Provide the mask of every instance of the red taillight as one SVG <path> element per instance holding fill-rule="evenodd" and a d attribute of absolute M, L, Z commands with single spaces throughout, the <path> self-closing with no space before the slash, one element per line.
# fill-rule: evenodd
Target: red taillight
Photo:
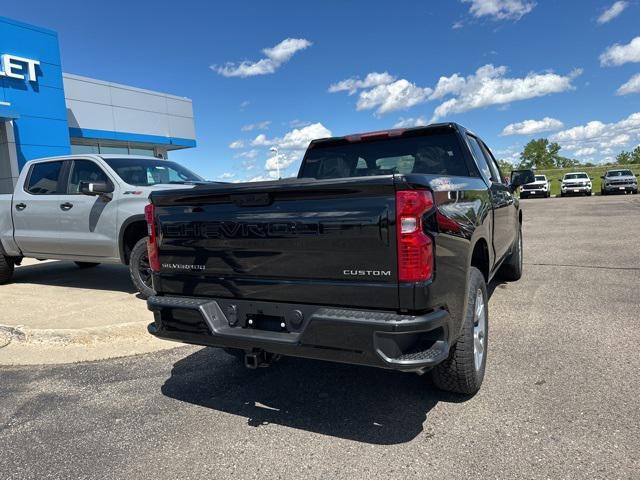
<path fill-rule="evenodd" d="M 160 266 L 155 220 L 155 208 L 153 204 L 147 204 L 144 209 L 144 213 L 148 228 L 148 242 L 147 246 L 148 250 L 149 263 L 150 267 L 153 272 L 160 272 Z"/>
<path fill-rule="evenodd" d="M 398 265 L 398 276 L 400 282 L 412 282 L 425 281 L 433 275 L 433 243 L 430 237 L 423 232 L 422 216 L 434 207 L 433 195 L 428 191 L 411 190 L 396 192 L 396 218 Z"/>

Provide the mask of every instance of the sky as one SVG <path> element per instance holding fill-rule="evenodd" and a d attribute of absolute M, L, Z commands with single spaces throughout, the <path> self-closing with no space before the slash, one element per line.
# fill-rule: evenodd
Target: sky
<path fill-rule="evenodd" d="M 455 120 L 481 136 L 498 157 L 515 163 L 525 142 L 542 136 L 560 143 L 562 155 L 596 163 L 612 160 L 618 152 L 640 145 L 640 0 L 536 0 L 310 1 L 150 1 L 33 0 L 4 4 L 2 15 L 58 31 L 64 71 L 192 98 L 198 147 L 171 153 L 170 157 L 210 180 L 240 181 L 277 178 L 295 175 L 308 142 L 314 138 Z"/>

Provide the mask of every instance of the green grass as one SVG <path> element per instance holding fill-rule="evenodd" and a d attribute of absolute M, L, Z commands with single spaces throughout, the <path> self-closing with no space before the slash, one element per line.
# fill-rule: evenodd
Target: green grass
<path fill-rule="evenodd" d="M 553 195 L 560 195 L 560 180 L 565 173 L 576 172 L 586 172 L 592 179 L 592 191 L 598 194 L 600 193 L 601 183 L 601 176 L 603 176 L 607 170 L 616 169 L 630 169 L 633 173 L 638 174 L 640 173 L 640 164 L 634 165 L 615 165 L 591 167 L 576 167 L 561 169 L 555 169 L 535 170 L 535 174 L 544 174 L 551 182 L 551 191 Z"/>

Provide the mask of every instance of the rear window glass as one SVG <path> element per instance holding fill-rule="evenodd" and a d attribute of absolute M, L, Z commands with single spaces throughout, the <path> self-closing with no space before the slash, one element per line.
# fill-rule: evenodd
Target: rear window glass
<path fill-rule="evenodd" d="M 451 133 L 412 137 L 387 138 L 380 140 L 339 145 L 319 145 L 307 152 L 299 177 L 324 179 L 382 175 L 418 173 L 457 176 L 469 176 L 469 170 L 464 158 L 457 136 Z"/>
<path fill-rule="evenodd" d="M 63 163 L 64 162 L 59 161 L 57 162 L 53 162 L 39 163 L 34 165 L 29 176 L 26 192 L 36 195 L 46 195 L 61 194 L 65 192 L 58 191 L 58 182 Z"/>

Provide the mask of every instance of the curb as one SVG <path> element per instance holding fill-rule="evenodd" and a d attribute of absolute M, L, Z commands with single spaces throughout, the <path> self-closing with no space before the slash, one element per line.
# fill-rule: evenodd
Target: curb
<path fill-rule="evenodd" d="M 141 321 L 122 324 L 111 325 L 102 327 L 94 327 L 78 329 L 31 329 L 19 326 L 0 325 L 0 345 L 10 343 L 61 346 L 68 346 L 72 345 L 85 346 L 104 343 L 112 343 L 127 340 L 146 339 L 152 337 L 147 331 L 148 321 Z"/>

